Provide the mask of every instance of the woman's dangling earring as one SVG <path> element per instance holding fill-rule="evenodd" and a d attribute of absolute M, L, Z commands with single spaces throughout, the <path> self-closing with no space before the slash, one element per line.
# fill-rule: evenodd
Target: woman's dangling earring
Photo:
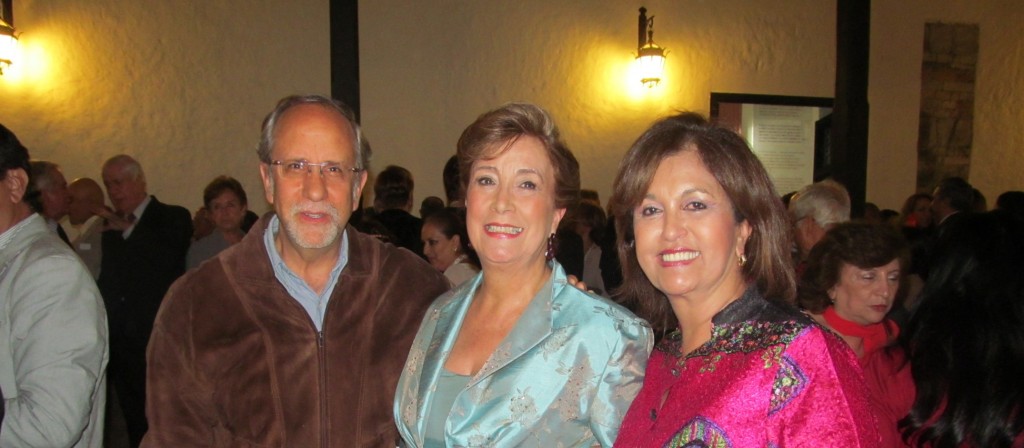
<path fill-rule="evenodd" d="M 747 256 L 746 258 L 745 254 L 739 254 L 738 260 L 738 264 L 741 268 L 742 267 L 746 264 L 747 260 Z"/>
<path fill-rule="evenodd" d="M 557 249 L 557 243 L 556 236 L 553 232 L 549 237 L 547 244 L 547 248 L 545 254 L 547 261 L 551 261 L 555 256 Z"/>

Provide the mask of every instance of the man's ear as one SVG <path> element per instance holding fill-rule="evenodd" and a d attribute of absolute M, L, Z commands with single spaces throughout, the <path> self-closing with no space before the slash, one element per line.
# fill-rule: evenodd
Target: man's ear
<path fill-rule="evenodd" d="M 9 198 L 3 198 L 3 200 L 9 200 L 13 203 L 18 203 L 22 201 L 27 190 L 29 181 L 28 174 L 21 168 L 7 170 L 5 179 L 3 180 L 9 192 Z"/>
<path fill-rule="evenodd" d="M 359 200 L 368 178 L 367 170 L 364 169 L 358 173 L 358 177 L 354 182 L 352 190 L 352 212 L 356 211 L 359 207 Z"/>
<path fill-rule="evenodd" d="M 260 174 L 264 190 L 266 201 L 273 206 L 274 203 L 274 180 L 273 180 L 269 165 L 261 162 L 259 165 Z"/>

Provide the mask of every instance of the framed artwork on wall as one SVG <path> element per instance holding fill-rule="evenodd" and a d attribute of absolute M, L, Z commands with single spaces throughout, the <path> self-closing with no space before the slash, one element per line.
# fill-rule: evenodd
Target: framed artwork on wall
<path fill-rule="evenodd" d="M 711 96 L 710 115 L 711 120 L 742 135 L 767 169 L 779 194 L 795 191 L 806 185 L 830 176 L 835 171 L 831 148 L 831 117 L 833 105 L 833 98 L 727 93 L 712 92 Z"/>

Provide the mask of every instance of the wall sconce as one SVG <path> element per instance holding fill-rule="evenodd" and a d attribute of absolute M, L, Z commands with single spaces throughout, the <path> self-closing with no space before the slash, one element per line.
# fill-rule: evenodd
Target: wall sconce
<path fill-rule="evenodd" d="M 4 0 L 0 9 L 0 76 L 6 68 L 12 64 L 17 48 L 17 40 L 16 31 L 13 25 L 13 9 L 11 5 L 11 0 Z"/>
<path fill-rule="evenodd" d="M 658 85 L 663 76 L 665 60 L 666 50 L 653 42 L 653 27 L 654 15 L 649 18 L 646 15 L 646 7 L 639 8 L 638 31 L 638 49 L 636 59 L 642 83 L 647 87 L 652 88 Z"/>

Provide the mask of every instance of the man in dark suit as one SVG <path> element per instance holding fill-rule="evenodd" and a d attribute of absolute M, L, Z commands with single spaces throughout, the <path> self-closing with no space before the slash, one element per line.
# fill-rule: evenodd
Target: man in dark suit
<path fill-rule="evenodd" d="M 395 238 L 394 245 L 408 249 L 423 258 L 423 243 L 421 239 L 422 220 L 410 214 L 413 203 L 414 180 L 410 171 L 402 167 L 390 165 L 377 175 L 374 185 L 374 207 L 376 211 L 375 219 L 384 225 Z"/>
<path fill-rule="evenodd" d="M 106 214 L 107 230 L 103 233 L 101 271 L 98 283 L 106 305 L 109 318 L 111 347 L 110 380 L 115 389 L 125 417 L 131 446 L 138 446 L 147 429 L 145 410 L 146 350 L 155 317 L 163 297 L 170 286 L 185 271 L 185 258 L 192 233 L 192 222 L 190 212 L 182 207 L 164 204 L 147 193 L 145 176 L 139 163 L 128 155 L 117 155 L 106 161 L 101 174 L 115 212 Z"/>
<path fill-rule="evenodd" d="M 936 250 L 942 235 L 950 226 L 954 222 L 972 212 L 975 196 L 973 186 L 961 177 L 948 177 L 941 180 L 932 192 L 933 199 L 930 207 L 935 224 L 934 230 L 921 248 L 915 248 L 912 257 L 913 268 L 911 272 L 919 275 L 923 280 L 927 280 L 932 266 L 938 263 L 935 259 Z"/>
<path fill-rule="evenodd" d="M 966 180 L 960 177 L 943 178 L 933 191 L 933 200 L 930 207 L 934 217 L 937 227 L 941 227 L 946 223 L 947 219 L 959 213 L 968 212 L 972 211 L 974 198 L 974 189 Z"/>

